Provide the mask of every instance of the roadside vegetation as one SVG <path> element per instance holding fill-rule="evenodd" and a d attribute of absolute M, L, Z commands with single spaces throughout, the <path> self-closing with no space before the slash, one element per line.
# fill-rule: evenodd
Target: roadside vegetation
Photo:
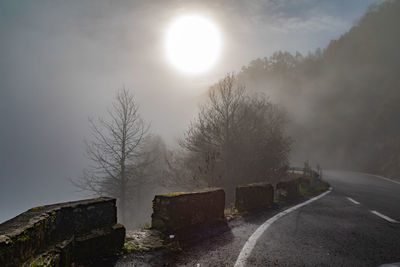
<path fill-rule="evenodd" d="M 329 183 L 323 180 L 323 171 L 318 163 L 316 169 L 313 169 L 310 165 L 308 161 L 305 161 L 303 169 L 303 173 L 298 176 L 299 186 L 299 192 L 300 196 L 308 198 L 315 196 L 323 192 L 328 190 L 330 186 Z"/>

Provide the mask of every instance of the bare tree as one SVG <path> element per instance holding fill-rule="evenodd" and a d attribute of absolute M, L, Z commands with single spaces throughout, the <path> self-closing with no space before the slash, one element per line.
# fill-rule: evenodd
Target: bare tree
<path fill-rule="evenodd" d="M 91 160 L 91 164 L 88 168 L 84 170 L 83 175 L 75 184 L 82 189 L 87 190 L 99 195 L 107 195 L 117 198 L 122 221 L 125 222 L 125 213 L 127 202 L 134 187 L 138 186 L 141 182 L 143 170 L 148 163 L 148 159 L 142 148 L 142 144 L 149 127 L 143 121 L 138 111 L 138 106 L 135 102 L 133 95 L 127 89 L 123 88 L 116 93 L 116 101 L 112 104 L 112 109 L 108 110 L 108 121 L 98 117 L 98 120 L 89 119 L 92 136 L 92 141 L 85 141 L 87 157 Z"/>
<path fill-rule="evenodd" d="M 229 74 L 210 89 L 208 102 L 201 107 L 197 119 L 190 126 L 181 145 L 190 152 L 186 160 L 192 171 L 192 177 L 200 177 L 210 186 L 220 186 L 225 188 L 228 200 L 232 198 L 235 186 L 242 183 L 271 180 L 274 174 L 287 165 L 287 161 L 291 140 L 283 134 L 286 121 L 286 115 L 281 109 L 260 95 L 249 96 L 245 94 L 245 87 L 237 84 L 235 74 Z"/>
<path fill-rule="evenodd" d="M 186 133 L 185 138 L 180 144 L 189 151 L 194 152 L 187 160 L 198 166 L 192 166 L 193 169 L 197 170 L 197 174 L 206 181 L 209 186 L 213 186 L 220 185 L 222 176 L 230 176 L 229 160 L 221 161 L 225 166 L 215 163 L 223 157 L 227 158 L 230 153 L 234 140 L 233 134 L 235 121 L 237 120 L 237 114 L 240 104 L 244 98 L 244 87 L 240 86 L 235 87 L 235 74 L 228 74 L 214 86 L 210 88 L 208 103 L 200 107 L 200 111 L 197 121 L 193 122 Z"/>

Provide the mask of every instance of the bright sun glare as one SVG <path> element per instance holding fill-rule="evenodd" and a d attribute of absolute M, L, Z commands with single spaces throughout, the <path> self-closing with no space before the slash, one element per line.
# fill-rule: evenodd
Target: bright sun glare
<path fill-rule="evenodd" d="M 212 67 L 218 58 L 221 44 L 220 34 L 215 24 L 205 17 L 197 15 L 187 15 L 176 18 L 169 26 L 166 37 L 166 52 L 169 62 L 180 71 L 191 74 L 200 73 L 206 71 Z"/>

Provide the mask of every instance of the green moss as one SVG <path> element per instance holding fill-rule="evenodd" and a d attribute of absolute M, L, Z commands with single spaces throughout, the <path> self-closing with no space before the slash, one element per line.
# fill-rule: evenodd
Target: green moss
<path fill-rule="evenodd" d="M 232 207 L 225 209 L 224 212 L 225 217 L 230 216 L 237 216 L 241 214 L 235 207 Z"/>
<path fill-rule="evenodd" d="M 114 226 L 115 228 L 124 227 L 124 225 L 120 223 L 117 222 Z"/>
<path fill-rule="evenodd" d="M 55 222 L 56 218 L 57 217 L 55 212 L 51 213 L 51 215 L 49 216 L 50 222 L 53 222 L 51 223 Z"/>
<path fill-rule="evenodd" d="M 269 184 L 262 182 L 255 182 L 257 183 L 252 183 L 236 186 L 240 188 L 245 188 L 259 186 L 266 186 Z"/>
<path fill-rule="evenodd" d="M 19 236 L 18 236 L 17 240 L 23 242 L 24 242 L 30 239 L 30 235 L 28 230 L 26 230 Z"/>
<path fill-rule="evenodd" d="M 299 188 L 299 192 L 301 196 L 306 197 L 310 195 L 310 192 L 306 186 L 302 185 L 300 185 Z"/>
<path fill-rule="evenodd" d="M 46 254 L 42 255 L 35 260 L 30 264 L 30 267 L 43 266 L 56 266 L 56 260 L 53 254 L 47 253 L 49 254 Z"/>
<path fill-rule="evenodd" d="M 122 247 L 123 252 L 128 253 L 132 250 L 132 246 L 126 242 L 125 241 L 123 248 Z"/>
<path fill-rule="evenodd" d="M 132 251 L 137 251 L 141 252 L 148 251 L 148 249 L 146 249 L 142 247 L 141 247 L 134 243 L 130 241 L 126 242 L 125 243 L 123 249 L 123 251 L 128 253 Z"/>
<path fill-rule="evenodd" d="M 320 180 L 317 185 L 316 190 L 318 192 L 322 192 L 328 190 L 330 185 L 327 182 Z"/>
<path fill-rule="evenodd" d="M 44 206 L 36 206 L 38 207 L 34 207 L 29 210 L 33 211 L 37 211 L 44 208 Z"/>
<path fill-rule="evenodd" d="M 95 198 L 91 199 L 91 200 L 100 201 L 110 200 L 110 198 L 104 197 L 99 197 Z"/>
<path fill-rule="evenodd" d="M 314 196 L 315 195 L 325 191 L 328 190 L 329 186 L 330 185 L 326 182 L 321 180 L 317 180 L 314 185 L 315 186 L 311 186 L 311 184 L 301 183 L 299 186 L 299 192 L 301 196 L 306 197 Z"/>
<path fill-rule="evenodd" d="M 186 194 L 203 193 L 217 190 L 221 190 L 221 188 L 213 187 L 209 187 L 207 188 L 197 189 L 197 190 L 190 192 L 172 192 L 160 194 L 159 196 L 170 197 L 172 197 Z"/>
<path fill-rule="evenodd" d="M 44 220 L 44 227 L 45 229 L 49 229 L 50 225 L 51 219 L 52 218 L 48 217 Z"/>
<path fill-rule="evenodd" d="M 172 248 L 172 244 L 171 243 L 164 245 L 155 246 L 151 247 L 143 247 L 138 245 L 131 241 L 127 241 L 124 245 L 123 250 L 125 253 L 129 253 L 133 251 L 144 252 L 161 249 L 168 249 Z"/>
<path fill-rule="evenodd" d="M 145 223 L 143 227 L 144 229 L 149 230 L 151 229 L 151 224 L 149 223 Z"/>
<path fill-rule="evenodd" d="M 177 196 L 188 193 L 186 192 L 170 192 L 168 193 L 160 194 L 160 196 L 164 196 L 168 197 Z"/>
<path fill-rule="evenodd" d="M 19 236 L 17 240 L 23 242 L 24 242 L 30 238 L 27 236 L 20 236 L 20 238 Z"/>
<path fill-rule="evenodd" d="M 44 224 L 45 220 L 41 220 L 37 222 L 33 225 L 36 227 L 36 228 L 42 226 L 40 225 Z"/>

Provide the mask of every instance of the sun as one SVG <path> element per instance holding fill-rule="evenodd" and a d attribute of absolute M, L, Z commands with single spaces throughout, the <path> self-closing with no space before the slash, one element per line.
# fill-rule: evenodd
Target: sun
<path fill-rule="evenodd" d="M 182 72 L 190 74 L 196 74 L 204 72 L 210 69 L 215 63 L 219 57 L 221 45 L 221 38 L 217 26 L 209 19 L 199 15 L 185 15 L 177 18 L 170 24 L 166 34 L 166 55 L 169 62 L 177 69 Z"/>

